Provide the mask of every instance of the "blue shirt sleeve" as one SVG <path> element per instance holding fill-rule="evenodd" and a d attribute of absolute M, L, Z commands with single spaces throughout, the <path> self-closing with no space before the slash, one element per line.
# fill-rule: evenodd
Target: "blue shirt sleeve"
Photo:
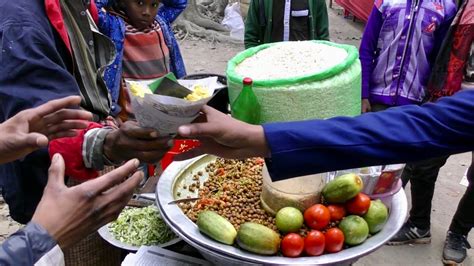
<path fill-rule="evenodd" d="M 109 1 L 107 0 L 94 0 L 97 8 L 98 9 L 106 8 L 109 4 Z"/>
<path fill-rule="evenodd" d="M 56 246 L 56 242 L 47 232 L 44 228 L 37 224 L 33 223 L 29 223 L 26 227 L 18 231 L 5 240 L 2 244 L 0 250 L 0 265 L 34 265 L 39 259 Z"/>
<path fill-rule="evenodd" d="M 158 15 L 170 25 L 172 24 L 185 9 L 187 5 L 187 0 L 162 0 L 161 2 L 162 4 L 159 9 L 158 14 Z"/>
<path fill-rule="evenodd" d="M 362 99 L 368 99 L 370 94 L 370 82 L 374 66 L 374 62 L 376 55 L 377 45 L 379 36 L 383 22 L 382 13 L 374 6 L 372 10 L 365 28 L 361 42 L 359 50 L 359 55 L 361 63 L 362 69 Z"/>
<path fill-rule="evenodd" d="M 382 112 L 364 114 L 355 118 L 341 117 L 325 120 L 312 120 L 297 122 L 264 124 L 265 135 L 271 150 L 271 157 L 268 167 L 274 181 L 292 177 L 337 170 L 376 165 L 410 162 L 428 158 L 474 150 L 474 90 L 459 92 L 453 96 L 444 98 L 436 103 L 428 103 L 422 106 L 412 105 L 392 108 Z"/>

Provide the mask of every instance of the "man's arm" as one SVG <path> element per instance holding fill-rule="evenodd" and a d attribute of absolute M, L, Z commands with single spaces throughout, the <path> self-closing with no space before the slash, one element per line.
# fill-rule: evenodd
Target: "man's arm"
<path fill-rule="evenodd" d="M 257 46 L 263 43 L 263 40 L 260 39 L 261 33 L 261 28 L 258 17 L 259 11 L 259 2 L 264 0 L 251 0 L 249 7 L 248 14 L 245 23 L 245 30 L 244 41 L 246 49 Z"/>
<path fill-rule="evenodd" d="M 112 39 L 113 33 L 117 30 L 112 27 L 119 27 L 117 26 L 122 24 L 120 22 L 121 18 L 118 17 L 107 12 L 106 9 L 109 5 L 108 1 L 106 0 L 95 0 L 95 3 L 97 8 L 97 12 L 98 20 L 97 25 L 101 33 L 102 33 Z"/>
<path fill-rule="evenodd" d="M 183 159 L 204 153 L 214 154 L 225 158 L 245 158 L 255 156 L 271 158 L 268 165 L 273 179 L 277 180 L 316 173 L 374 165 L 379 165 L 414 161 L 439 156 L 474 150 L 474 91 L 468 90 L 443 99 L 436 103 L 429 103 L 422 106 L 414 105 L 399 107 L 380 112 L 365 114 L 354 118 L 346 117 L 337 117 L 332 119 L 274 123 L 261 126 L 250 125 L 231 118 L 209 107 L 202 108 L 208 122 L 183 126 L 179 127 L 179 134 L 184 137 L 201 139 L 201 146 L 174 158 Z"/>
<path fill-rule="evenodd" d="M 104 225 L 116 218 L 127 203 L 143 177 L 142 172 L 135 172 L 139 164 L 138 160 L 132 160 L 126 163 L 121 167 L 98 178 L 70 188 L 64 184 L 64 162 L 60 155 L 55 155 L 50 169 L 48 182 L 45 191 L 31 222 L 24 228 L 18 231 L 8 238 L 0 247 L 0 265 L 57 265 L 64 260 L 61 249 L 69 247 Z"/>
<path fill-rule="evenodd" d="M 317 40 L 328 40 L 329 42 L 329 24 L 327 8 L 325 0 L 318 0 L 317 2 L 316 0 L 316 5 L 314 17 L 315 23 L 314 28 L 315 26 L 315 32 L 316 36 L 315 36 Z"/>
<path fill-rule="evenodd" d="M 66 64 L 56 49 L 57 44 L 55 42 L 51 32 L 37 28 L 28 22 L 15 24 L 13 22 L 7 26 L 3 26 L 0 30 L 0 42 L 2 53 L 0 59 L 0 120 L 5 120 L 23 110 L 43 104 L 51 100 L 73 95 L 79 95 L 79 90 L 76 82 L 73 76 L 68 72 Z"/>
<path fill-rule="evenodd" d="M 56 154 L 53 158 L 49 174 L 49 179 L 44 194 L 31 222 L 24 228 L 18 231 L 8 238 L 0 247 L 0 265 L 59 265 L 63 260 L 63 255 L 61 249 L 75 243 L 80 239 L 94 231 L 102 225 L 115 218 L 128 201 L 141 178 L 141 173 L 136 173 L 125 182 L 120 183 L 137 169 L 138 160 L 134 160 L 93 182 L 87 182 L 73 188 L 67 188 L 64 183 L 65 164 L 60 155 Z M 47 145 L 50 139 L 66 136 L 74 136 L 77 129 L 84 128 L 85 124 L 81 119 L 91 119 L 92 115 L 86 111 L 65 109 L 76 106 L 80 103 L 80 97 L 72 96 L 66 98 L 52 101 L 33 109 L 24 110 L 0 125 L 0 163 L 13 161 Z M 99 211 L 98 203 L 104 208 Z M 103 216 L 103 221 L 98 217 Z"/>
<path fill-rule="evenodd" d="M 66 64 L 57 49 L 60 44 L 56 44 L 51 29 L 44 29 L 34 25 L 30 25 L 30 22 L 12 24 L 3 27 L 1 41 L 3 51 L 0 66 L 0 110 L 1 120 L 8 119 L 20 111 L 34 107 L 60 97 L 79 94 L 79 89 L 75 79 L 69 72 Z M 78 144 L 75 150 L 75 146 L 57 146 L 49 146 L 52 154 L 58 152 L 65 155 L 68 175 L 80 172 L 79 178 L 85 179 L 97 176 L 97 171 L 85 168 L 81 155 L 82 145 Z M 44 183 L 47 176 L 30 176 L 30 178 L 37 178 Z M 29 155 L 35 161 L 39 159 L 39 154 Z M 41 154 L 42 160 L 48 159 L 45 150 Z M 84 135 L 87 130 L 78 131 L 78 138 Z M 17 169 L 27 166 L 23 164 L 12 168 Z M 76 155 L 72 161 L 68 155 Z M 43 171 L 46 175 L 46 165 Z M 18 165 L 22 162 L 13 162 Z M 61 140 L 54 140 L 53 143 Z M 10 48 L 11 44 L 15 46 Z"/>
<path fill-rule="evenodd" d="M 405 106 L 391 109 L 381 112 L 366 114 L 355 118 L 341 117 L 320 121 L 316 120 L 310 121 L 268 124 L 264 126 L 265 135 L 271 150 L 271 169 L 273 179 L 281 179 L 315 173 L 366 166 L 416 161 L 422 159 L 474 150 L 474 90 L 459 93 L 452 97 L 443 99 L 436 104 L 429 103 L 422 106 Z"/>
<path fill-rule="evenodd" d="M 83 148 L 86 141 L 86 134 L 95 130 L 102 130 L 103 126 L 97 123 L 89 123 L 86 129 L 79 131 L 75 137 L 68 137 L 56 139 L 51 141 L 48 148 L 50 158 L 57 153 L 61 154 L 66 163 L 66 174 L 67 176 L 79 181 L 83 181 L 95 178 L 99 175 L 98 171 L 103 169 L 104 165 L 101 151 L 100 154 L 94 153 L 89 148 L 87 151 Z M 87 166 L 85 158 L 89 156 L 94 156 L 94 158 L 100 157 L 97 163 L 101 164 L 101 167 L 92 167 L 95 165 L 89 164 Z M 85 152 L 89 152 L 86 155 Z"/>
<path fill-rule="evenodd" d="M 39 107 L 22 111 L 3 123 L 0 123 L 0 164 L 20 159 L 32 152 L 36 150 L 47 146 L 49 141 L 53 139 L 59 138 L 76 136 L 79 130 L 87 127 L 87 122 L 81 119 L 88 120 L 92 119 L 92 114 L 83 110 L 64 109 L 70 107 L 77 107 L 81 100 L 79 96 L 72 96 L 65 98 L 51 101 Z"/>
<path fill-rule="evenodd" d="M 158 15 L 159 16 L 163 19 L 169 24 L 173 23 L 178 17 L 185 9 L 187 5 L 187 0 L 161 0 L 162 6 L 159 8 Z"/>
<path fill-rule="evenodd" d="M 56 241 L 53 239 L 43 227 L 35 223 L 30 222 L 29 224 L 9 237 L 1 244 L 0 251 L 0 265 L 33 265 L 57 245 Z"/>
<path fill-rule="evenodd" d="M 359 54 L 362 68 L 362 99 L 369 99 L 370 82 L 374 66 L 374 60 L 376 56 L 377 44 L 379 36 L 383 21 L 382 14 L 375 6 L 370 15 L 363 34 L 361 43 L 359 51 L 360 55 Z"/>
<path fill-rule="evenodd" d="M 108 5 L 109 7 L 109 0 L 93 0 L 98 10 L 99 9 L 106 8 Z"/>

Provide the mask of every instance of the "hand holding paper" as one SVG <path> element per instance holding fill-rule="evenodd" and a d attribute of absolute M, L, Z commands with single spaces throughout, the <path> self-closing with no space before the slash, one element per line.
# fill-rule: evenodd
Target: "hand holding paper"
<path fill-rule="evenodd" d="M 139 92 L 131 95 L 133 110 L 138 122 L 141 127 L 152 128 L 158 131 L 162 135 L 172 135 L 176 134 L 179 126 L 191 123 L 199 114 L 200 109 L 212 98 L 215 90 L 222 86 L 217 81 L 217 77 L 213 77 L 197 80 L 180 80 L 176 82 L 169 78 L 165 77 L 160 83 L 153 94 Z M 129 91 L 136 91 L 137 83 L 130 82 L 127 84 L 135 89 Z M 192 99 L 191 101 L 186 99 Z"/>

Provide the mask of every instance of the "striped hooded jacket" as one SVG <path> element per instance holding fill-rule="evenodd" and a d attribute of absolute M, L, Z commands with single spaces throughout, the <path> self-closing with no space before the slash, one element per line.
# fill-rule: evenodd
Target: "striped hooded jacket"
<path fill-rule="evenodd" d="M 122 73 L 122 64 L 124 48 L 125 32 L 125 23 L 123 19 L 117 16 L 105 12 L 103 8 L 110 6 L 115 0 L 95 0 L 98 10 L 99 17 L 98 26 L 100 31 L 111 39 L 115 44 L 117 55 L 114 61 L 104 72 L 104 78 L 111 95 L 113 104 L 111 108 L 113 114 L 118 114 L 120 109 L 117 103 L 119 95 L 121 77 Z M 170 64 L 171 70 L 177 78 L 183 78 L 186 74 L 185 67 L 179 47 L 174 35 L 171 25 L 187 6 L 187 0 L 162 0 L 158 13 L 155 19 L 160 25 L 166 43 L 170 52 Z"/>
<path fill-rule="evenodd" d="M 360 57 L 362 65 L 362 98 L 374 103 L 396 106 L 408 104 L 421 104 L 427 95 L 426 87 L 434 60 L 444 37 L 456 13 L 456 5 L 455 0 L 376 0 L 374 8 L 369 18 L 360 47 Z"/>

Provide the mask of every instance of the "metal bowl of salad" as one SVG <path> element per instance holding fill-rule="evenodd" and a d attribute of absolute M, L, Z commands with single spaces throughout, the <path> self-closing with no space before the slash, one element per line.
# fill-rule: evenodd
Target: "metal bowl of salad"
<path fill-rule="evenodd" d="M 163 220 L 156 206 L 152 205 L 144 208 L 130 207 L 125 208 L 119 216 L 117 220 L 105 225 L 98 230 L 99 235 L 110 244 L 119 248 L 131 251 L 136 251 L 142 246 L 155 246 L 164 247 L 172 245 L 180 241 L 181 239 L 175 235 L 171 229 L 166 224 Z"/>

